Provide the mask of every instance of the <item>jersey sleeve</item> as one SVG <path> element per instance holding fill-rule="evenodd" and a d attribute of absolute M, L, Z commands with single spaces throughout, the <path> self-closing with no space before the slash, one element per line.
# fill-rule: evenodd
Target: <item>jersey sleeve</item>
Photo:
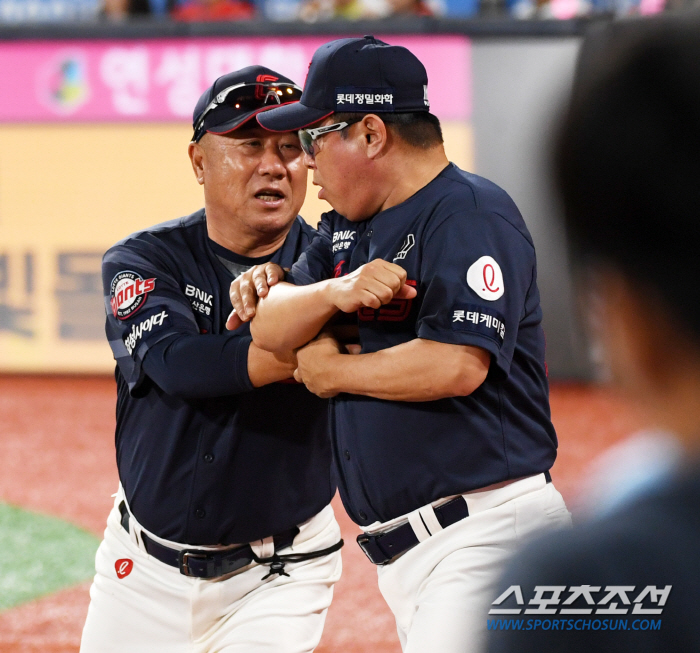
<path fill-rule="evenodd" d="M 333 268 L 331 226 L 329 213 L 324 213 L 316 231 L 310 243 L 285 277 L 285 281 L 297 285 L 308 285 L 333 277 Z"/>
<path fill-rule="evenodd" d="M 132 393 L 136 391 L 147 376 L 167 393 L 185 397 L 220 396 L 250 390 L 251 386 L 247 370 L 247 354 L 251 338 L 222 335 L 201 334 L 191 308 L 169 264 L 164 261 L 155 247 L 147 251 L 137 245 L 129 246 L 128 241 L 111 249 L 105 254 L 102 271 L 106 312 L 106 334 L 116 362 Z"/>
<path fill-rule="evenodd" d="M 148 354 L 143 361 L 143 370 L 166 394 L 191 399 L 228 396 L 246 392 L 253 389 L 248 372 L 248 351 L 253 338 L 249 336 L 235 337 L 231 334 L 204 335 L 180 334 L 162 340 L 149 348 Z"/>
<path fill-rule="evenodd" d="M 499 370 L 505 375 L 509 374 L 520 322 L 526 313 L 527 298 L 535 278 L 535 259 L 533 246 L 525 236 L 498 214 L 475 211 L 453 213 L 431 230 L 426 230 L 421 260 L 420 281 L 424 296 L 416 327 L 417 337 L 446 343 L 478 346 L 490 353 Z"/>

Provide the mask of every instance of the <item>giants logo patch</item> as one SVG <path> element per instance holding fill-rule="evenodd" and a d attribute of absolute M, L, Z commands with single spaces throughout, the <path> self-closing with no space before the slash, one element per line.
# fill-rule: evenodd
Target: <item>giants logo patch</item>
<path fill-rule="evenodd" d="M 110 303 L 114 316 L 121 320 L 127 319 L 142 307 L 146 300 L 148 293 L 154 290 L 155 286 L 156 278 L 152 278 L 144 280 L 139 274 L 132 271 L 121 271 L 112 279 L 110 290 L 111 294 Z"/>

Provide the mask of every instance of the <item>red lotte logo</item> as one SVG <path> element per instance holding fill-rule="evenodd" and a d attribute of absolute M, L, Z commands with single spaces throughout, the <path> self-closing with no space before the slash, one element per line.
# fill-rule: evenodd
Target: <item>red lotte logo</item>
<path fill-rule="evenodd" d="M 139 310 L 145 302 L 148 293 L 154 290 L 156 278 L 144 279 L 137 273 L 130 271 L 123 271 L 116 274 L 111 283 L 111 294 L 110 303 L 114 316 L 121 320 L 125 320 Z"/>
<path fill-rule="evenodd" d="M 115 562 L 115 568 L 116 574 L 119 579 L 122 579 L 129 575 L 133 569 L 133 560 L 129 559 L 120 559 Z"/>
<path fill-rule="evenodd" d="M 474 263 L 470 267 L 467 273 L 467 283 L 476 294 L 481 298 L 490 301 L 494 301 L 500 298 L 504 293 L 504 284 L 502 271 L 495 259 L 489 256 L 482 256 Z"/>

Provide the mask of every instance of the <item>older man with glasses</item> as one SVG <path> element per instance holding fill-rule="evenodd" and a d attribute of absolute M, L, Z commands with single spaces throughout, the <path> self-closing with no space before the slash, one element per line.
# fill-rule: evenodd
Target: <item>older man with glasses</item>
<path fill-rule="evenodd" d="M 270 132 L 256 124 L 257 113 L 298 100 L 302 92 L 292 81 L 267 68 L 253 66 L 221 77 L 202 95 L 195 108 L 189 154 L 196 179 L 204 188 L 204 208 L 192 214 L 130 235 L 106 252 L 103 265 L 107 336 L 116 360 L 117 402 L 116 450 L 120 484 L 97 559 L 81 652 L 179 653 L 204 651 L 302 653 L 313 651 L 319 641 L 334 585 L 341 573 L 339 528 L 329 504 L 336 489 L 330 473 L 331 454 L 327 428 L 327 404 L 291 378 L 297 363 L 292 350 L 272 355 L 253 344 L 248 331 L 227 332 L 224 325 L 231 308 L 227 291 L 232 280 L 255 264 L 270 262 L 290 268 L 315 234 L 298 215 L 306 193 L 307 172 L 296 132 Z"/>
<path fill-rule="evenodd" d="M 332 397 L 331 432 L 341 496 L 350 517 L 364 530 L 357 541 L 378 570 L 380 590 L 394 614 L 404 653 L 462 653 L 479 651 L 485 639 L 488 606 L 505 558 L 530 534 L 570 526 L 570 515 L 548 472 L 556 457 L 557 439 L 550 417 L 534 245 L 524 221 L 510 197 L 492 182 L 457 168 L 446 158 L 439 121 L 430 111 L 426 70 L 409 50 L 368 37 L 330 41 L 315 52 L 301 100 L 258 115 L 258 123 L 269 129 L 298 129 L 313 180 L 334 210 L 324 215 L 313 243 L 287 274 L 269 262 L 232 284 L 234 312 L 229 327 L 254 316 L 251 329 L 255 344 L 275 352 L 298 346 L 296 378 L 321 397 Z M 359 331 L 360 354 L 326 333 L 316 337 L 329 320 L 353 320 Z M 255 307 L 256 291 L 265 296 Z"/>

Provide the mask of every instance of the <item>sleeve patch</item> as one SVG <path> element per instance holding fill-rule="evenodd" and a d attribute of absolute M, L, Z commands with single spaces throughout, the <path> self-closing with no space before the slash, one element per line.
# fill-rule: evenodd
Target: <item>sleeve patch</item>
<path fill-rule="evenodd" d="M 154 331 L 171 325 L 171 320 L 167 310 L 156 310 L 158 311 L 145 318 L 140 322 L 133 324 L 130 330 L 123 339 L 125 346 L 130 356 L 136 348 L 139 342 L 148 334 Z"/>
<path fill-rule="evenodd" d="M 494 301 L 500 298 L 504 293 L 504 284 L 503 275 L 500 267 L 496 260 L 489 256 L 482 256 L 469 267 L 466 278 L 468 285 L 479 297 L 488 301 Z"/>
<path fill-rule="evenodd" d="M 156 278 L 145 279 L 136 272 L 126 270 L 116 274 L 110 283 L 110 304 L 114 316 L 120 320 L 125 320 L 135 313 L 142 307 L 146 300 L 149 292 L 154 291 Z"/>
<path fill-rule="evenodd" d="M 496 342 L 500 347 L 503 343 L 505 336 L 505 321 L 503 316 L 498 312 L 492 309 L 481 306 L 469 304 L 463 304 L 452 308 L 451 319 L 452 329 L 456 331 L 462 331 L 476 333 L 488 337 Z"/>
<path fill-rule="evenodd" d="M 192 284 L 187 283 L 185 287 L 185 294 L 189 300 L 193 311 L 209 316 L 211 316 L 213 308 L 213 293 L 203 291 Z"/>

